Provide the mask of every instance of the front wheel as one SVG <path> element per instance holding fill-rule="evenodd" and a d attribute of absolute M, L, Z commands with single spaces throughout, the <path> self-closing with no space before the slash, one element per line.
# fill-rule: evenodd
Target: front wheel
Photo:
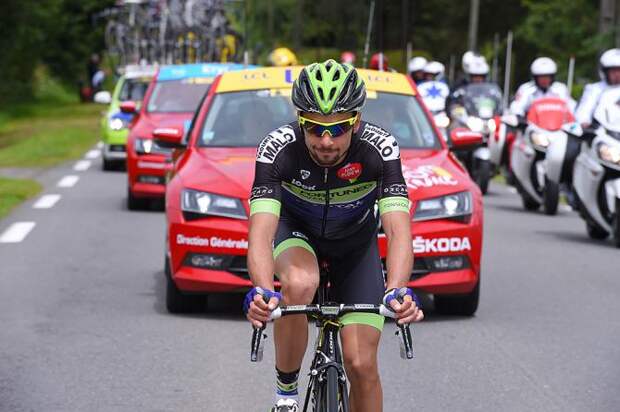
<path fill-rule="evenodd" d="M 609 236 L 608 232 L 601 228 L 597 225 L 589 222 L 586 222 L 586 227 L 588 235 L 591 239 L 599 240 L 603 240 L 607 238 Z"/>
<path fill-rule="evenodd" d="M 325 411 L 332 411 L 336 412 L 340 411 L 339 404 L 339 380 L 338 371 L 333 367 L 327 368 L 326 400 L 327 402 Z"/>
<path fill-rule="evenodd" d="M 557 213 L 559 198 L 559 184 L 550 180 L 547 178 L 545 178 L 545 185 L 543 191 L 543 202 L 544 210 L 547 215 L 554 215 Z"/>
<path fill-rule="evenodd" d="M 488 190 L 489 182 L 491 177 L 492 171 L 492 164 L 487 160 L 480 160 L 478 162 L 476 174 L 477 174 L 476 178 L 476 182 L 480 189 L 482 194 L 486 194 Z"/>
<path fill-rule="evenodd" d="M 614 217 L 612 221 L 613 237 L 614 245 L 618 248 L 620 248 L 620 200 L 616 200 L 615 213 Z"/>
<path fill-rule="evenodd" d="M 478 282 L 472 291 L 466 294 L 460 295 L 435 295 L 434 297 L 435 309 L 438 313 L 446 315 L 473 316 L 477 309 L 479 303 L 480 281 L 479 279 Z"/>

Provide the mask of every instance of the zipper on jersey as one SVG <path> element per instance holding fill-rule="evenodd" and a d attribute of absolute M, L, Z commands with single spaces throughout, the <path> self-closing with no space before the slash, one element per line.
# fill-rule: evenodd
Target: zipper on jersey
<path fill-rule="evenodd" d="M 327 216 L 329 207 L 329 188 L 327 184 L 328 180 L 328 174 L 329 170 L 328 168 L 324 168 L 324 181 L 326 192 L 326 201 L 324 209 L 323 218 L 322 224 L 321 237 L 325 237 L 325 232 L 327 220 Z"/>

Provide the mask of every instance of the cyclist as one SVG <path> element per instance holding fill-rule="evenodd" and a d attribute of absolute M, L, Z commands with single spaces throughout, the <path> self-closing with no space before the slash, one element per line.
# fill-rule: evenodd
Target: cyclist
<path fill-rule="evenodd" d="M 578 122 L 584 127 L 588 127 L 592 122 L 592 116 L 601 95 L 606 89 L 620 85 L 620 48 L 606 50 L 601 56 L 599 62 L 599 75 L 602 81 L 586 85 L 578 107 L 575 114 Z"/>
<path fill-rule="evenodd" d="M 298 112 L 298 121 L 283 126 L 269 134 L 258 146 L 255 177 L 250 205 L 248 269 L 255 288 L 249 292 L 244 303 L 248 318 L 254 326 L 261 326 L 281 300 L 284 305 L 310 304 L 319 283 L 319 262 L 329 264 L 331 300 L 342 303 L 386 304 L 396 312 L 400 323 L 420 321 L 424 315 L 412 299 L 415 295 L 408 289 L 402 305 L 393 298 L 398 288 L 405 287 L 411 275 L 413 257 L 411 245 L 409 202 L 396 139 L 381 127 L 361 121 L 361 112 L 366 97 L 365 84 L 352 66 L 329 60 L 304 67 L 292 88 L 292 100 Z M 351 409 L 358 412 L 382 410 L 382 393 L 377 364 L 377 351 L 384 319 L 377 315 L 352 314 L 341 317 L 344 364 L 351 383 L 350 399 Z M 276 321 L 274 327 L 276 355 L 276 404 L 271 411 L 297 411 L 297 380 L 308 339 L 308 324 L 305 316 L 290 316 Z M 374 212 L 377 199 L 379 216 L 388 239 L 387 278 L 385 283 L 377 247 L 377 217 Z M 274 272 L 281 282 L 281 294 L 274 291 Z M 256 286 L 266 290 L 267 304 L 257 292 Z"/>
<path fill-rule="evenodd" d="M 280 66 L 278 67 L 287 66 L 294 66 L 298 64 L 297 56 L 289 49 L 284 47 L 274 49 L 269 56 L 269 61 L 272 66 Z"/>

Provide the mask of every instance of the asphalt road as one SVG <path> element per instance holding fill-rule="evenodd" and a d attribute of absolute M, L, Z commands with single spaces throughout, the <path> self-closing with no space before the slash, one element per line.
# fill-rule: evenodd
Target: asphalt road
<path fill-rule="evenodd" d="M 51 208 L 32 208 L 37 199 L 23 205 L 0 223 L 0 237 L 14 222 L 35 222 L 21 243 L 0 243 L 0 411 L 266 411 L 274 396 L 273 341 L 268 340 L 263 364 L 249 363 L 250 328 L 240 312 L 241 296 L 220 296 L 210 300 L 209 311 L 197 316 L 170 316 L 164 308 L 164 216 L 160 211 L 130 212 L 125 209 L 125 173 L 102 173 L 98 157 L 89 168 L 66 165 L 39 176 L 47 187 L 44 193 L 62 196 Z M 502 186 L 494 185 L 485 200 L 485 233 L 481 305 L 474 318 L 451 318 L 431 314 L 414 329 L 416 360 L 401 361 L 393 325 L 386 325 L 380 353 L 386 411 L 609 411 L 620 410 L 620 320 L 620 252 L 609 243 L 588 240 L 583 222 L 571 211 L 552 217 L 522 211 L 518 197 Z M 58 187 L 56 183 L 69 174 L 80 178 L 72 187 Z"/>

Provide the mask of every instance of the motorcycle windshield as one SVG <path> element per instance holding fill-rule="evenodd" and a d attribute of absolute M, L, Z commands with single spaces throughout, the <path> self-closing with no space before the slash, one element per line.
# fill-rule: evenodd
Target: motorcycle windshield
<path fill-rule="evenodd" d="M 615 87 L 606 90 L 602 93 L 598 104 L 593 116 L 596 121 L 609 131 L 616 133 L 620 133 L 620 87 Z"/>
<path fill-rule="evenodd" d="M 498 86 L 492 83 L 475 83 L 466 85 L 463 96 L 463 103 L 466 110 L 469 115 L 473 115 L 485 119 L 489 119 L 501 113 L 501 101 L 502 97 L 501 92 Z"/>
<path fill-rule="evenodd" d="M 569 108 L 565 100 L 555 97 L 543 98 L 535 100 L 528 111 L 527 120 L 531 123 L 545 130 L 554 131 L 560 130 L 563 124 L 574 122 L 574 117 Z"/>

